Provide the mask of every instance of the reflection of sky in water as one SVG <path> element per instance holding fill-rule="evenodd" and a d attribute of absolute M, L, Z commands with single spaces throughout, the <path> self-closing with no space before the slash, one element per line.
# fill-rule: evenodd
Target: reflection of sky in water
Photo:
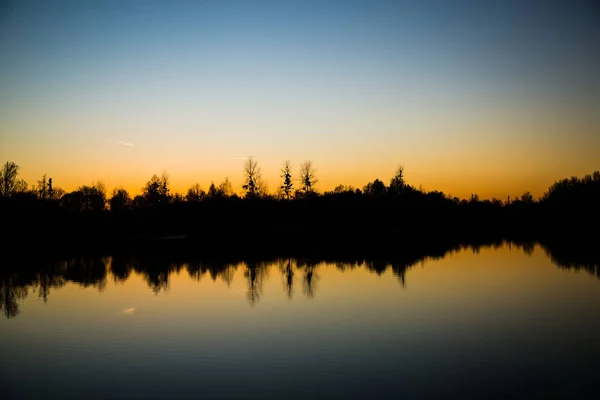
<path fill-rule="evenodd" d="M 183 264 L 164 276 L 157 272 L 130 271 L 127 280 L 108 273 L 103 284 L 84 287 L 73 282 L 51 290 L 45 303 L 36 296 L 36 288 L 20 304 L 20 314 L 12 319 L 0 318 L 0 350 L 5 357 L 0 376 L 3 387 L 8 387 L 8 398 L 44 397 L 50 392 L 65 398 L 72 392 L 85 393 L 87 397 L 229 397 L 342 398 L 399 397 L 504 397 L 515 393 L 526 398 L 583 394 L 582 390 L 592 388 L 600 363 L 600 349 L 596 337 L 600 324 L 600 281 L 590 274 L 556 267 L 538 245 L 530 256 L 518 248 L 505 246 L 498 249 L 464 250 L 440 260 L 426 260 L 405 271 L 404 280 L 389 267 L 382 271 L 375 265 L 328 264 L 307 265 L 297 260 L 268 263 L 242 263 L 212 271 Z M 135 318 L 116 319 L 115 309 L 126 315 L 136 314 Z M 104 260 L 114 268 L 115 258 Z M 156 291 L 155 282 L 167 282 Z"/>

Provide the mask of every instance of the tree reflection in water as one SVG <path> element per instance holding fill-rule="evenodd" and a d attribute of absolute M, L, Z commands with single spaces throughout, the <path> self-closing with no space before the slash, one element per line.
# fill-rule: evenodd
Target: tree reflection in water
<path fill-rule="evenodd" d="M 340 271 L 349 271 L 363 267 L 369 271 L 379 275 L 389 270 L 396 275 L 404 288 L 406 284 L 406 271 L 418 264 L 430 260 L 440 259 L 452 253 L 468 250 L 478 253 L 482 247 L 498 248 L 505 245 L 519 249 L 529 256 L 533 253 L 536 242 L 498 242 L 437 247 L 426 251 L 416 250 L 375 255 L 352 255 L 347 257 L 331 256 L 277 257 L 253 258 L 215 257 L 206 258 L 191 254 L 180 255 L 173 257 L 167 254 L 157 254 L 147 253 L 143 256 L 122 255 L 77 257 L 55 260 L 43 260 L 22 256 L 18 259 L 4 259 L 0 267 L 0 309 L 7 319 L 19 315 L 19 303 L 25 299 L 31 291 L 37 291 L 38 297 L 47 302 L 52 290 L 59 288 L 68 283 L 75 283 L 83 287 L 94 287 L 101 291 L 105 288 L 110 274 L 115 283 L 124 283 L 135 273 L 143 277 L 152 291 L 157 294 L 169 289 L 169 279 L 172 274 L 185 270 L 193 280 L 200 281 L 206 274 L 214 281 L 220 279 L 230 286 L 237 269 L 243 268 L 247 287 L 246 298 L 252 306 L 260 301 L 264 282 L 268 277 L 269 267 L 274 264 L 280 272 L 284 291 L 288 298 L 292 299 L 298 273 L 302 278 L 302 292 L 308 298 L 313 298 L 317 292 L 319 276 L 317 272 L 321 264 L 333 264 Z M 600 278 L 600 250 L 597 246 L 559 243 L 555 242 L 539 243 L 552 262 L 559 268 L 581 270 Z"/>

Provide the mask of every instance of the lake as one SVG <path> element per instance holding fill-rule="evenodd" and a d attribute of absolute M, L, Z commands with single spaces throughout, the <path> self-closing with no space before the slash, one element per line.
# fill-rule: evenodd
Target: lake
<path fill-rule="evenodd" d="M 508 398 L 594 398 L 600 363 L 600 283 L 597 264 L 558 261 L 538 244 L 523 246 L 503 242 L 494 246 L 462 246 L 439 254 L 398 262 L 379 259 L 333 260 L 286 258 L 241 260 L 189 259 L 162 255 L 79 257 L 7 267 L 2 274 L 0 332 L 0 383 L 2 399 L 91 398 L 148 399 L 179 398 Z"/>

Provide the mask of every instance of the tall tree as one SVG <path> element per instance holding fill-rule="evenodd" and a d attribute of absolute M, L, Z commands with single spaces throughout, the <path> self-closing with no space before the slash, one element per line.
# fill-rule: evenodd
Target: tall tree
<path fill-rule="evenodd" d="M 54 199 L 54 193 L 53 182 L 52 178 L 49 178 L 48 181 L 48 196 L 50 200 Z"/>
<path fill-rule="evenodd" d="M 27 191 L 27 183 L 22 179 L 18 179 L 18 174 L 19 166 L 12 162 L 6 162 L 0 170 L 0 197 L 9 197 L 15 194 Z"/>
<path fill-rule="evenodd" d="M 41 180 L 37 180 L 37 186 L 34 186 L 32 190 L 35 195 L 39 198 L 45 200 L 56 201 L 61 199 L 65 192 L 62 188 L 54 186 L 52 178 L 46 178 L 46 174 L 44 174 Z"/>
<path fill-rule="evenodd" d="M 43 200 L 52 199 L 52 181 L 51 177 L 48 181 L 46 174 L 43 174 L 42 180 L 38 180 L 36 185 L 33 186 L 32 190 L 36 195 L 39 199 Z"/>
<path fill-rule="evenodd" d="M 406 184 L 404 178 L 404 165 L 399 165 L 396 170 L 394 175 L 391 180 L 389 188 L 389 192 L 393 194 L 402 194 L 406 188 Z"/>
<path fill-rule="evenodd" d="M 291 164 L 289 160 L 286 160 L 281 171 L 282 173 L 281 177 L 283 178 L 283 183 L 280 188 L 282 192 L 285 199 L 290 199 L 292 194 L 293 188 L 293 184 L 291 172 Z"/>
<path fill-rule="evenodd" d="M 304 194 L 309 194 L 314 193 L 314 187 L 318 181 L 316 177 L 316 171 L 312 164 L 312 161 L 308 160 L 301 164 L 300 169 L 300 175 L 301 189 Z"/>
<path fill-rule="evenodd" d="M 262 193 L 264 189 L 264 184 L 263 184 L 261 171 L 257 161 L 254 160 L 253 157 L 249 157 L 246 161 L 244 165 L 244 179 L 245 183 L 242 188 L 246 191 L 246 198 L 254 198 L 259 197 Z"/>

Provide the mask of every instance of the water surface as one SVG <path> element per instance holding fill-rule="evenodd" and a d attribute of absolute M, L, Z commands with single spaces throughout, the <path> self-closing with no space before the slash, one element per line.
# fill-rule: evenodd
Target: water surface
<path fill-rule="evenodd" d="M 437 258 L 425 257 L 406 264 L 365 259 L 352 262 L 319 261 L 296 258 L 226 262 L 158 257 L 75 257 L 2 273 L 2 313 L 0 321 L 0 383 L 3 399 L 55 398 L 423 398 L 493 397 L 504 398 L 593 397 L 600 360 L 600 282 L 596 266 L 554 262 L 539 245 L 522 248 L 505 243 L 497 247 L 463 248 Z"/>

